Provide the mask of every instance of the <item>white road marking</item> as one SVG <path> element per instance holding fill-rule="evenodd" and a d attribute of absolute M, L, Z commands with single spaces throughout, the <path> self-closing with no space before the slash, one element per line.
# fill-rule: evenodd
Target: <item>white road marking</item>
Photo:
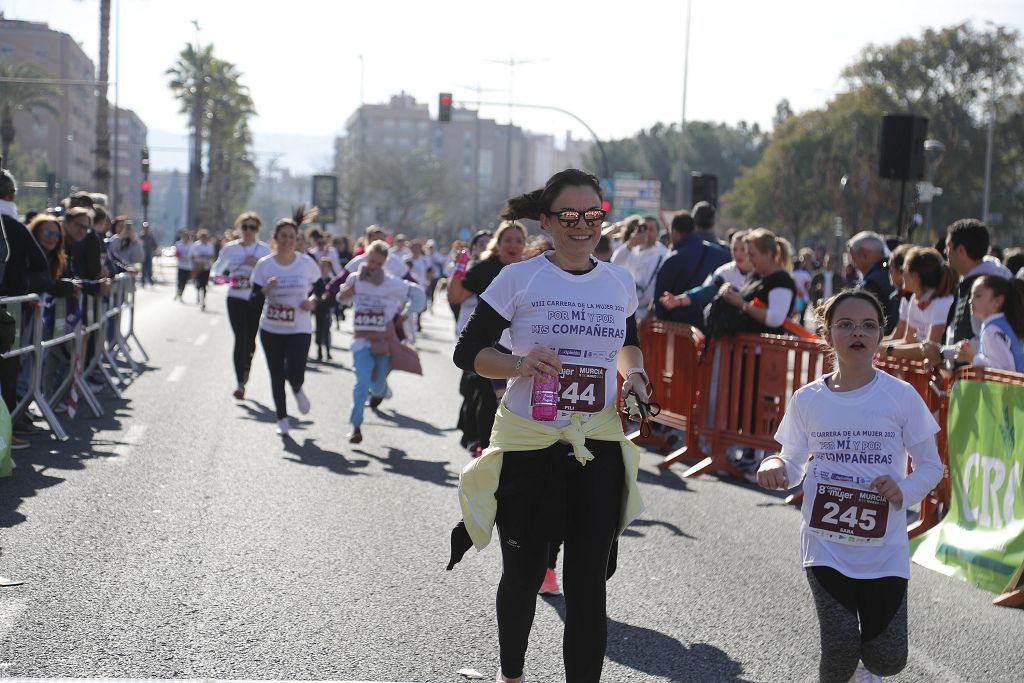
<path fill-rule="evenodd" d="M 186 366 L 180 365 L 175 367 L 174 367 L 167 377 L 165 381 L 172 382 L 176 382 L 180 381 L 186 370 Z"/>
<path fill-rule="evenodd" d="M 138 445 L 147 430 L 147 426 L 143 424 L 133 424 L 125 431 L 121 440 L 113 449 L 114 456 L 123 457 L 127 455 L 135 445 Z"/>
<path fill-rule="evenodd" d="M 197 346 L 203 346 L 207 342 L 209 338 L 209 334 L 205 333 L 201 333 L 195 340 L 194 344 Z"/>
<path fill-rule="evenodd" d="M 27 599 L 5 599 L 0 605 L 0 642 L 6 640 L 8 635 L 13 629 L 20 616 L 25 610 L 28 603 Z M 10 592 L 18 591 L 18 587 L 3 588 L 2 590 Z"/>
<path fill-rule="evenodd" d="M 212 327 L 218 325 L 220 321 L 220 318 L 214 318 L 209 321 L 210 326 Z"/>

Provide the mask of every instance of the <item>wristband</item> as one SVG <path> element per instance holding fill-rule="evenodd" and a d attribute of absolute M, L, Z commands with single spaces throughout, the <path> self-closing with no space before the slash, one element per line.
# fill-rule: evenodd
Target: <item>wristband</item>
<path fill-rule="evenodd" d="M 526 357 L 524 356 L 518 356 L 515 364 L 515 371 L 518 376 L 522 377 L 521 369 Z"/>
<path fill-rule="evenodd" d="M 633 374 L 640 374 L 643 378 L 646 385 L 650 383 L 649 377 L 645 371 L 642 367 L 635 367 L 631 368 L 626 372 L 625 379 L 628 379 Z"/>

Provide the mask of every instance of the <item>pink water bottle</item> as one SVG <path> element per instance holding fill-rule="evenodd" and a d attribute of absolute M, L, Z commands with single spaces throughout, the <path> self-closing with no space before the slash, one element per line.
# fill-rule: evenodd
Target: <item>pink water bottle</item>
<path fill-rule="evenodd" d="M 468 263 L 470 259 L 470 255 L 468 249 L 461 249 L 456 256 L 455 261 L 455 267 L 452 278 L 460 280 L 464 278 L 466 273 Z"/>
<path fill-rule="evenodd" d="M 559 377 L 541 373 L 533 376 L 532 393 L 532 416 L 534 420 L 543 421 L 551 421 L 556 420 L 559 384 Z"/>

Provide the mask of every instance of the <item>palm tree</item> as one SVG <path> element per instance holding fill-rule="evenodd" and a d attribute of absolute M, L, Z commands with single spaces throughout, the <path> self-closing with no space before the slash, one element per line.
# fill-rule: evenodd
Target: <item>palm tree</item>
<path fill-rule="evenodd" d="M 35 111 L 40 110 L 51 113 L 55 118 L 59 116 L 59 112 L 53 101 L 60 97 L 60 90 L 52 84 L 34 81 L 54 78 L 51 74 L 38 65 L 28 62 L 13 66 L 0 61 L 0 123 L 0 140 L 2 140 L 2 157 L 7 158 L 16 134 L 14 119 L 15 112 L 23 110 Z"/>
<path fill-rule="evenodd" d="M 199 202 L 202 184 L 202 152 L 203 134 L 206 126 L 208 101 L 207 91 L 210 80 L 211 66 L 214 59 L 211 45 L 201 49 L 189 44 L 180 54 L 175 64 L 164 73 L 171 78 L 169 86 L 181 103 L 180 113 L 190 113 L 190 123 L 193 133 L 193 146 L 189 177 L 187 223 L 190 228 L 195 228 L 199 217 Z"/>
<path fill-rule="evenodd" d="M 109 114 L 108 89 L 107 84 L 109 73 L 109 44 L 111 0 L 100 0 L 100 37 L 99 60 L 99 81 L 97 88 L 96 140 L 94 177 L 97 191 L 104 194 L 110 195 L 111 163 L 110 135 L 108 122 Z M 116 199 L 111 197 L 112 203 Z"/>
<path fill-rule="evenodd" d="M 237 186 L 237 175 L 252 139 L 247 122 L 255 112 L 252 100 L 247 87 L 240 84 L 241 74 L 235 65 L 215 58 L 212 63 L 208 90 L 209 112 L 207 119 L 208 165 L 200 214 L 203 225 L 216 229 L 229 223 L 236 192 L 242 188 Z"/>

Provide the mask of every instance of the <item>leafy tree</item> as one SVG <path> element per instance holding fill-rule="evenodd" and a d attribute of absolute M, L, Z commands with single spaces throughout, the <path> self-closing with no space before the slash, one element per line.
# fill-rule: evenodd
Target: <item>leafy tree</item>
<path fill-rule="evenodd" d="M 398 153 L 387 153 L 367 157 L 364 163 L 365 180 L 372 189 L 373 196 L 384 210 L 388 224 L 398 230 L 416 229 L 429 231 L 439 226 L 428 223 L 432 220 L 439 221 L 444 214 L 440 207 L 459 201 L 459 194 L 443 159 L 429 150 L 416 148 Z"/>
<path fill-rule="evenodd" d="M 54 103 L 60 95 L 60 90 L 52 84 L 40 82 L 32 82 L 42 79 L 52 79 L 53 75 L 38 65 L 28 62 L 15 65 L 0 61 L 0 109 L 0 141 L 2 141 L 1 155 L 7 160 L 12 145 L 16 137 L 14 118 L 16 111 L 27 110 L 32 112 L 45 111 L 57 118 L 61 115 Z"/>

